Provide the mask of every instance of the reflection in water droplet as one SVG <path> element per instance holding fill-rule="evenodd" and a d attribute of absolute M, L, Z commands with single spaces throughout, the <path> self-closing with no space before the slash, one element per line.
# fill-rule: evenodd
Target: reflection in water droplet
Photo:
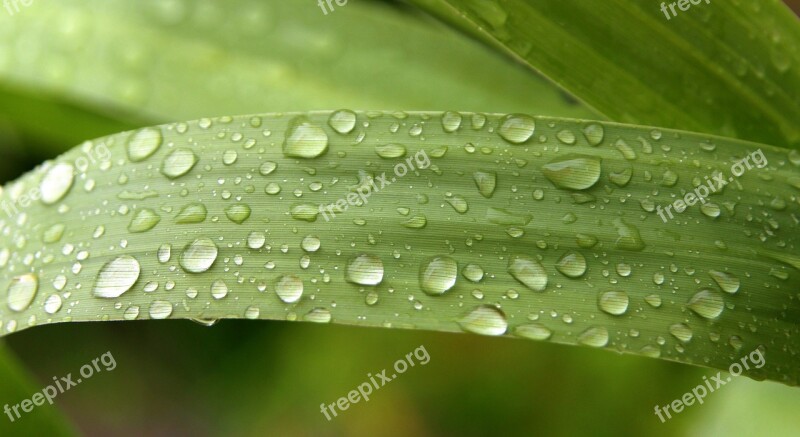
<path fill-rule="evenodd" d="M 199 273 L 207 271 L 217 258 L 218 253 L 218 249 L 215 243 L 211 240 L 207 238 L 200 238 L 187 245 L 180 257 L 179 264 L 188 272 L 195 273 Z"/>
<path fill-rule="evenodd" d="M 162 174 L 171 179 L 175 179 L 188 173 L 194 166 L 197 162 L 198 158 L 191 149 L 185 148 L 178 148 L 168 154 L 164 159 L 161 168 Z"/>
<path fill-rule="evenodd" d="M 328 148 L 328 137 L 324 130 L 318 126 L 314 124 L 304 116 L 298 116 L 290 121 L 283 146 L 283 151 L 285 155 L 289 157 L 309 159 L 318 157 L 325 153 Z"/>
<path fill-rule="evenodd" d="M 594 347 L 603 347 L 607 345 L 609 340 L 609 335 L 608 330 L 604 327 L 591 327 L 582 332 L 578 337 L 578 342 L 581 344 Z"/>
<path fill-rule="evenodd" d="M 559 188 L 574 190 L 582 190 L 590 188 L 599 180 L 601 172 L 601 162 L 599 158 L 589 156 L 570 154 L 554 159 L 542 167 L 542 171 L 546 178 Z"/>
<path fill-rule="evenodd" d="M 722 290 L 728 293 L 733 294 L 737 293 L 740 287 L 740 282 L 739 278 L 734 275 L 730 273 L 714 270 L 709 270 L 709 274 Z"/>
<path fill-rule="evenodd" d="M 353 130 L 356 124 L 357 118 L 355 112 L 345 109 L 339 110 L 331 114 L 328 121 L 329 126 L 335 130 L 338 134 L 348 134 Z"/>
<path fill-rule="evenodd" d="M 690 328 L 686 324 L 682 323 L 676 323 L 669 326 L 669 332 L 676 338 L 682 342 L 689 342 L 692 338 L 693 334 Z"/>
<path fill-rule="evenodd" d="M 559 259 L 556 265 L 556 269 L 565 276 L 572 278 L 577 278 L 583 275 L 586 271 L 587 264 L 584 256 L 577 252 L 567 252 Z"/>
<path fill-rule="evenodd" d="M 498 132 L 501 137 L 512 144 L 522 144 L 531 138 L 535 130 L 535 120 L 530 116 L 519 114 L 513 114 L 505 117 L 501 123 Z"/>
<path fill-rule="evenodd" d="M 41 199 L 44 204 L 52 204 L 57 202 L 63 198 L 69 191 L 73 184 L 74 176 L 74 168 L 71 164 L 65 163 L 58 163 L 48 170 L 42 179 L 40 186 L 40 193 Z"/>
<path fill-rule="evenodd" d="M 304 287 L 302 279 L 294 275 L 285 275 L 278 278 L 275 289 L 276 293 L 281 300 L 286 303 L 293 303 L 298 301 L 301 297 L 303 293 Z"/>
<path fill-rule="evenodd" d="M 510 257 L 508 268 L 509 273 L 518 281 L 529 288 L 534 291 L 545 291 L 548 281 L 547 274 L 543 266 L 536 260 L 530 257 L 523 255 L 518 255 Z"/>
<path fill-rule="evenodd" d="M 496 307 L 487 305 L 480 305 L 458 321 L 463 330 L 477 334 L 494 336 L 503 335 L 506 331 L 508 326 L 505 314 Z"/>
<path fill-rule="evenodd" d="M 353 258 L 348 262 L 346 270 L 346 280 L 352 283 L 363 285 L 375 285 L 380 284 L 383 278 L 384 270 L 382 260 L 376 256 L 368 254 L 361 254 Z"/>
<path fill-rule="evenodd" d="M 609 314 L 614 315 L 621 315 L 626 312 L 629 304 L 628 294 L 623 291 L 609 291 L 601 294 L 598 303 L 600 309 Z"/>
<path fill-rule="evenodd" d="M 703 289 L 693 295 L 687 305 L 693 312 L 707 319 L 713 319 L 719 316 L 722 312 L 724 308 L 724 302 L 721 295 L 713 290 L 709 289 Z"/>
<path fill-rule="evenodd" d="M 131 162 L 137 162 L 145 160 L 153 154 L 161 146 L 163 139 L 161 130 L 159 128 L 147 127 L 134 132 L 129 138 L 127 142 L 127 150 L 128 156 Z"/>
<path fill-rule="evenodd" d="M 101 268 L 94 285 L 93 295 L 102 298 L 117 298 L 130 289 L 138 279 L 140 272 L 140 265 L 136 259 L 128 255 L 123 255 L 107 263 Z"/>
<path fill-rule="evenodd" d="M 167 301 L 161 300 L 156 300 L 151 303 L 149 310 L 149 314 L 152 319 L 166 319 L 172 314 L 173 308 L 171 303 Z"/>
<path fill-rule="evenodd" d="M 16 312 L 20 312 L 28 308 L 31 304 L 38 290 L 38 277 L 32 273 L 22 275 L 13 277 L 8 288 L 7 302 L 10 309 Z"/>
<path fill-rule="evenodd" d="M 423 261 L 420 266 L 419 276 L 420 286 L 423 291 L 430 295 L 440 295 L 451 289 L 456 283 L 458 268 L 457 262 L 452 258 L 445 256 L 436 256 Z"/>
<path fill-rule="evenodd" d="M 213 282 L 211 286 L 211 293 L 213 298 L 218 300 L 223 298 L 227 296 L 229 290 L 226 283 L 222 280 L 217 279 Z"/>

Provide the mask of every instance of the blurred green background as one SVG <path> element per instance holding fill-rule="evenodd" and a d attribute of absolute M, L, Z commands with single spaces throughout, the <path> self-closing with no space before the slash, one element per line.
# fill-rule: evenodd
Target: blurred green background
<path fill-rule="evenodd" d="M 129 436 L 322 435 L 796 435 L 800 429 L 800 390 L 773 383 L 737 379 L 662 425 L 653 408 L 671 402 L 717 371 L 639 357 L 539 342 L 437 333 L 286 322 L 223 321 L 211 327 L 187 321 L 139 321 L 120 323 L 89 323 L 42 326 L 12 335 L 2 341 L 7 358 L 0 365 L 0 401 L 15 404 L 48 384 L 53 376 L 62 376 L 110 350 L 118 368 L 101 372 L 14 423 L 0 419 L 0 435 L 59 434 L 59 423 L 79 434 Z M 0 12 L 0 114 L 0 178 L 5 183 L 85 139 L 152 123 L 224 114 L 357 106 L 361 109 L 453 109 L 509 112 L 526 110 L 551 115 L 588 116 L 592 113 L 542 80 L 402 4 L 353 0 L 325 18 L 313 0 L 291 1 L 268 7 L 268 26 L 256 19 L 244 30 L 232 13 L 219 15 L 204 27 L 167 21 L 181 10 L 208 6 L 209 2 L 85 2 L 36 2 L 12 17 Z M 145 55 L 161 61 L 180 49 L 173 46 L 196 38 L 201 46 L 241 54 L 242 65 L 264 68 L 259 62 L 283 60 L 295 68 L 283 88 L 270 81 L 270 92 L 256 93 L 229 71 L 211 68 L 192 79 L 196 92 L 177 105 L 169 102 L 184 93 L 181 74 L 139 72 L 144 81 L 161 81 L 158 95 L 113 94 L 115 83 L 61 76 L 46 69 L 39 77 L 32 73 L 36 64 L 6 62 L 12 51 L 29 50 L 43 56 L 58 55 L 63 63 L 89 62 L 84 68 L 114 73 L 113 43 L 138 34 L 108 34 L 108 46 L 58 47 L 58 25 L 48 37 L 46 23 L 68 23 L 86 19 L 96 32 L 118 27 L 142 28 L 142 38 L 174 37 Z M 431 357 L 428 365 L 415 367 L 329 422 L 320 412 L 320 403 L 330 403 L 423 344 Z M 326 46 L 327 36 L 343 34 L 340 44 L 358 45 L 358 51 L 341 50 L 326 58 L 309 45 L 286 46 L 285 41 L 315 31 L 309 41 Z M 377 75 L 386 76 L 380 86 L 366 84 Z M 148 23 L 149 14 L 164 18 L 163 22 Z M 389 29 L 373 38 L 370 33 L 375 28 Z M 440 35 L 442 43 L 428 40 L 429 35 Z M 255 2 L 240 0 L 234 6 L 248 6 Z M 389 61 L 404 68 L 387 68 Z"/>

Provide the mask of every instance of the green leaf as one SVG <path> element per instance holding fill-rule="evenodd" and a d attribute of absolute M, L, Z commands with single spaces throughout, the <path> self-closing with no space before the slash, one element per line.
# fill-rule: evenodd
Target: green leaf
<path fill-rule="evenodd" d="M 74 436 L 78 434 L 60 413 L 58 409 L 45 403 L 26 413 L 20 407 L 16 407 L 21 417 L 16 417 L 15 413 L 11 410 L 13 421 L 4 412 L 0 421 L 0 434 L 5 435 L 36 435 L 59 436 Z M 47 381 L 43 384 L 37 383 L 12 354 L 5 344 L 0 344 L 0 394 L 3 400 L 3 404 L 12 408 L 26 399 L 30 399 L 35 393 L 39 392 L 52 381 Z"/>
<path fill-rule="evenodd" d="M 227 117 L 141 129 L 88 142 L 3 188 L 0 205 L 6 214 L 0 223 L 0 287 L 8 298 L 0 308 L 3 335 L 40 324 L 60 322 L 182 318 L 208 323 L 225 318 L 291 320 L 515 336 L 591 346 L 723 369 L 757 348 L 764 352 L 766 366 L 745 370 L 747 376 L 796 385 L 800 373 L 795 338 L 800 333 L 798 201 L 800 155 L 796 151 L 698 134 L 625 125 L 528 116 L 463 113 L 350 112 L 345 111 Z M 737 176 L 703 201 L 668 220 L 662 209 L 719 174 Z"/>
<path fill-rule="evenodd" d="M 237 0 L 221 5 L 210 2 L 165 3 L 161 1 L 132 2 L 112 0 L 93 5 L 81 0 L 64 0 L 51 5 L 35 3 L 14 15 L 0 14 L 0 81 L 23 97 L 35 89 L 34 103 L 39 103 L 44 92 L 101 114 L 96 125 L 87 125 L 85 116 L 78 113 L 71 129 L 51 129 L 52 134 L 63 134 L 62 145 L 75 144 L 74 132 L 86 139 L 123 130 L 107 131 L 103 118 L 112 117 L 136 126 L 216 115 L 345 107 L 380 109 L 398 107 L 446 110 L 453 108 L 487 111 L 529 111 L 567 117 L 591 117 L 593 113 L 575 102 L 570 102 L 551 84 L 442 26 L 434 25 L 380 4 L 355 2 L 326 17 L 314 2 L 303 0 L 279 1 Z M 45 135 L 40 128 L 54 111 L 47 104 L 41 111 L 19 109 L 36 107 L 17 97 L 4 100 L 19 128 L 35 136 Z"/>
<path fill-rule="evenodd" d="M 615 0 L 611 1 L 515 0 L 411 0 L 435 15 L 498 47 L 543 74 L 587 104 L 615 121 L 669 127 L 717 134 L 784 146 L 800 147 L 800 25 L 796 16 L 779 0 L 701 3 L 668 19 L 660 9 L 659 2 Z"/>

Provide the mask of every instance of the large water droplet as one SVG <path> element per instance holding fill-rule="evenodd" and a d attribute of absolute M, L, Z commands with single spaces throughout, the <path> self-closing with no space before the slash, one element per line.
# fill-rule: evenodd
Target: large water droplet
<path fill-rule="evenodd" d="M 207 271 L 216 260 L 218 253 L 218 249 L 216 245 L 211 239 L 205 238 L 201 238 L 195 240 L 184 248 L 184 250 L 180 257 L 179 263 L 187 272 L 198 273 Z"/>
<path fill-rule="evenodd" d="M 357 118 L 355 112 L 345 109 L 339 110 L 331 114 L 328 121 L 329 126 L 335 130 L 338 134 L 348 134 L 353 130 L 356 124 Z"/>
<path fill-rule="evenodd" d="M 599 158 L 589 156 L 570 154 L 555 159 L 542 167 L 542 171 L 546 178 L 559 188 L 575 190 L 583 190 L 592 187 L 599 179 L 601 172 L 601 162 Z"/>
<path fill-rule="evenodd" d="M 38 277 L 32 273 L 17 276 L 12 279 L 8 288 L 7 302 L 10 309 L 17 312 L 21 312 L 29 307 L 38 291 Z"/>
<path fill-rule="evenodd" d="M 304 287 L 302 279 L 294 275 L 285 275 L 278 278 L 275 289 L 276 293 L 281 300 L 286 303 L 293 303 L 298 301 L 301 297 L 303 293 Z"/>
<path fill-rule="evenodd" d="M 477 334 L 494 336 L 503 335 L 506 331 L 508 326 L 505 314 L 496 307 L 487 305 L 480 305 L 458 321 L 463 330 Z"/>
<path fill-rule="evenodd" d="M 440 295 L 451 289 L 455 285 L 457 276 L 458 268 L 457 262 L 452 258 L 445 256 L 438 256 L 427 259 L 421 263 L 419 274 L 420 287 L 426 293 L 430 295 Z"/>
<path fill-rule="evenodd" d="M 719 286 L 722 290 L 728 293 L 733 294 L 737 293 L 740 287 L 740 282 L 739 278 L 734 275 L 730 273 L 714 270 L 709 270 L 709 274 L 712 278 Z"/>
<path fill-rule="evenodd" d="M 136 259 L 128 255 L 122 255 L 113 260 L 106 263 L 99 271 L 93 290 L 93 295 L 102 298 L 117 298 L 130 289 L 138 279 L 140 272 L 140 265 Z"/>
<path fill-rule="evenodd" d="M 531 138 L 535 129 L 535 120 L 530 116 L 519 114 L 512 114 L 505 117 L 502 121 L 498 131 L 500 136 L 507 141 L 513 144 L 522 144 Z"/>
<path fill-rule="evenodd" d="M 127 142 L 127 150 L 128 156 L 131 162 L 137 162 L 145 160 L 158 150 L 162 143 L 163 139 L 161 130 L 159 128 L 148 127 L 139 130 L 133 133 L 129 138 Z"/>
<path fill-rule="evenodd" d="M 579 335 L 577 340 L 581 344 L 594 347 L 603 347 L 607 345 L 609 340 L 609 335 L 608 330 L 604 327 L 590 327 L 584 331 Z"/>
<path fill-rule="evenodd" d="M 547 274 L 543 266 L 536 260 L 530 257 L 522 255 L 518 255 L 510 258 L 508 268 L 509 273 L 518 281 L 532 290 L 537 291 L 545 291 L 548 281 Z"/>
<path fill-rule="evenodd" d="M 44 204 L 52 204 L 57 202 L 63 198 L 72 186 L 74 178 L 74 168 L 71 164 L 65 163 L 58 163 L 48 170 L 42 179 L 40 186 L 41 199 Z"/>
<path fill-rule="evenodd" d="M 347 281 L 361 285 L 377 285 L 383 280 L 384 269 L 382 261 L 379 257 L 368 254 L 361 254 L 349 260 L 346 270 L 346 277 Z"/>
<path fill-rule="evenodd" d="M 225 213 L 228 219 L 234 223 L 241 224 L 250 217 L 251 209 L 248 205 L 244 204 L 236 204 L 232 205 L 225 209 Z"/>
<path fill-rule="evenodd" d="M 617 232 L 618 236 L 614 243 L 616 248 L 625 250 L 636 251 L 640 251 L 644 249 L 645 245 L 640 235 L 638 228 L 625 222 L 625 221 L 620 218 L 616 218 L 612 222 Z"/>
<path fill-rule="evenodd" d="M 48 297 L 45 301 L 44 308 L 45 312 L 49 314 L 54 314 L 60 310 L 62 306 L 62 299 L 58 294 L 54 293 Z"/>
<path fill-rule="evenodd" d="M 536 340 L 546 340 L 550 338 L 552 334 L 551 330 L 540 324 L 536 323 L 531 323 L 517 326 L 514 330 L 515 335 L 525 338 Z"/>
<path fill-rule="evenodd" d="M 319 237 L 312 235 L 308 235 L 302 240 L 301 244 L 301 248 L 305 251 L 311 253 L 315 252 L 320 249 L 321 243 Z"/>
<path fill-rule="evenodd" d="M 172 314 L 173 308 L 171 303 L 167 301 L 161 300 L 156 300 L 151 303 L 149 310 L 149 314 L 152 319 L 166 319 Z"/>
<path fill-rule="evenodd" d="M 283 147 L 284 154 L 289 157 L 310 159 L 320 156 L 328 149 L 328 137 L 324 130 L 318 126 L 313 124 L 304 116 L 298 116 L 290 121 Z"/>
<path fill-rule="evenodd" d="M 400 158 L 406 155 L 407 151 L 406 147 L 400 144 L 395 144 L 390 144 L 376 145 L 375 148 L 376 153 L 382 158 L 387 159 L 395 159 Z"/>
<path fill-rule="evenodd" d="M 171 179 L 174 179 L 184 175 L 190 171 L 197 162 L 198 158 L 192 150 L 187 148 L 178 148 L 167 155 L 162 162 L 161 171 L 165 176 Z"/>
<path fill-rule="evenodd" d="M 461 125 L 462 117 L 459 113 L 451 111 L 443 113 L 442 120 L 442 126 L 444 131 L 450 133 L 455 132 Z"/>
<path fill-rule="evenodd" d="M 713 319 L 719 316 L 722 312 L 724 308 L 724 302 L 720 294 L 710 289 L 703 289 L 693 295 L 687 305 L 689 308 L 697 314 L 707 319 Z"/>
<path fill-rule="evenodd" d="M 676 338 L 682 342 L 689 342 L 692 338 L 693 334 L 691 329 L 686 324 L 682 323 L 676 323 L 669 326 L 669 332 Z"/>
<path fill-rule="evenodd" d="M 577 278 L 583 275 L 586 271 L 587 264 L 584 256 L 577 252 L 567 252 L 560 258 L 556 264 L 556 269 L 565 276 L 572 278 Z"/>
<path fill-rule="evenodd" d="M 175 222 L 179 224 L 191 224 L 203 222 L 207 216 L 207 208 L 201 203 L 192 203 L 184 206 L 175 218 Z"/>
<path fill-rule="evenodd" d="M 496 173 L 490 172 L 477 171 L 473 173 L 473 178 L 480 194 L 486 198 L 490 198 L 493 194 L 496 188 L 497 178 Z"/>
<path fill-rule="evenodd" d="M 598 304 L 601 310 L 612 315 L 622 315 L 627 311 L 629 303 L 628 295 L 623 291 L 610 291 L 602 293 L 600 296 Z"/>
<path fill-rule="evenodd" d="M 149 208 L 143 208 L 138 210 L 132 219 L 128 227 L 128 231 L 135 233 L 144 232 L 149 230 L 156 226 L 161 219 L 161 217 L 153 210 Z"/>

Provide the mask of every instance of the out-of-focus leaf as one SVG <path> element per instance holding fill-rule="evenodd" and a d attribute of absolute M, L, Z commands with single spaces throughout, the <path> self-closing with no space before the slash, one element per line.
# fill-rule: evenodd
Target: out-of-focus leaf
<path fill-rule="evenodd" d="M 800 21 L 780 0 L 723 1 L 697 5 L 668 19 L 660 9 L 660 4 L 676 4 L 639 0 L 586 1 L 582 0 L 410 0 L 446 21 L 498 47 L 540 72 L 612 120 L 705 132 L 784 146 L 800 147 Z"/>

